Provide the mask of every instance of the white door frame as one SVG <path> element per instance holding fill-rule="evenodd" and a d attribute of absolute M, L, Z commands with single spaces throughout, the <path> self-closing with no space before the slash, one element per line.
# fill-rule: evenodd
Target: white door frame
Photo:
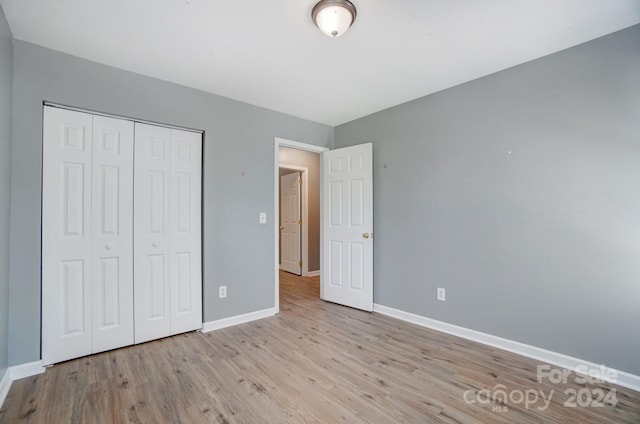
<path fill-rule="evenodd" d="M 274 308 L 277 314 L 279 311 L 279 199 L 279 170 L 280 166 L 279 161 L 279 151 L 280 147 L 287 147 L 319 154 L 329 150 L 329 148 L 291 140 L 275 137 L 274 142 L 274 212 L 273 216 L 274 244 L 274 285 L 275 289 L 274 300 Z M 322 269 L 322 249 L 320 249 L 320 269 Z M 303 220 L 303 224 L 307 221 L 306 216 Z M 303 267 L 308 262 L 303 260 Z M 322 214 L 322 204 L 320 204 L 321 216 Z M 320 243 L 322 247 L 322 233 Z"/>
<path fill-rule="evenodd" d="M 309 273 L 308 268 L 308 168 L 300 166 L 279 163 L 279 169 L 285 169 L 297 171 L 301 173 L 302 184 L 301 189 L 302 189 L 301 214 L 302 223 L 301 232 L 301 260 L 303 264 L 301 270 L 302 276 L 308 276 Z M 278 199 L 280 202 L 280 192 L 278 195 Z M 279 215 L 277 217 L 279 220 Z"/>

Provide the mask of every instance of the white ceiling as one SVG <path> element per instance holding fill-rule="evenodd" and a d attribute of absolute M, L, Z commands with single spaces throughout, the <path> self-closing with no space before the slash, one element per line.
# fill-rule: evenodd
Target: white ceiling
<path fill-rule="evenodd" d="M 314 0 L 0 0 L 15 38 L 116 67 L 155 77 L 333 126 L 584 42 L 640 22 L 640 0 L 352 0 L 358 11 L 357 21 L 344 36 L 334 39 L 322 35 L 309 18 Z"/>

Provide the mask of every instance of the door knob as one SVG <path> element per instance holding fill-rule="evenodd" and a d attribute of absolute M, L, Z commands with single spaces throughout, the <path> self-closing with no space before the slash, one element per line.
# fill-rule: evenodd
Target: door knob
<path fill-rule="evenodd" d="M 106 244 L 105 247 L 106 250 L 111 250 L 112 246 L 110 244 Z"/>
<path fill-rule="evenodd" d="M 154 242 L 153 244 L 152 242 L 152 247 L 157 248 L 158 247 L 158 243 Z"/>
<path fill-rule="evenodd" d="M 366 239 L 370 237 L 370 234 L 369 233 L 365 233 L 361 236 Z"/>

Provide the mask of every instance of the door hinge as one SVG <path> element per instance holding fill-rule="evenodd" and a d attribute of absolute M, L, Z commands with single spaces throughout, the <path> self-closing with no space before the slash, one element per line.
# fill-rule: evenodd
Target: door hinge
<path fill-rule="evenodd" d="M 303 221 L 300 219 L 298 223 L 300 225 L 302 225 Z"/>
<path fill-rule="evenodd" d="M 303 262 L 302 261 L 298 261 L 300 262 L 298 263 L 301 268 L 303 266 Z"/>
<path fill-rule="evenodd" d="M 298 184 L 301 185 L 302 183 L 302 179 L 300 178 L 298 178 Z"/>

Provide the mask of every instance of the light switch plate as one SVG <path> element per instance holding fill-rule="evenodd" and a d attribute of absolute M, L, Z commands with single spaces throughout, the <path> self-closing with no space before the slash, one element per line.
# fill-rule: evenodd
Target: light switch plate
<path fill-rule="evenodd" d="M 267 220 L 267 216 L 266 212 L 260 212 L 259 215 L 259 223 L 262 224 L 266 224 Z"/>

